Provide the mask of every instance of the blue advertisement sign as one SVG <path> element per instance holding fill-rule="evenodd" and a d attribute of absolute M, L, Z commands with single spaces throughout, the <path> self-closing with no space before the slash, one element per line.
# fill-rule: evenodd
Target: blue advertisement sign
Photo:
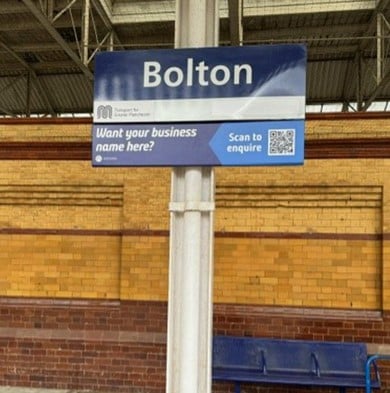
<path fill-rule="evenodd" d="M 206 123 L 145 124 L 94 124 L 93 129 L 93 166 L 99 166 L 240 166 L 263 165 L 291 165 L 302 164 L 304 159 L 304 120 L 284 121 Z"/>
<path fill-rule="evenodd" d="M 305 45 L 278 45 L 181 49 L 165 50 L 147 50 L 108 52 L 98 53 L 95 58 L 94 123 L 148 123 L 152 122 L 219 121 L 303 119 L 305 112 L 306 69 L 307 54 Z"/>
<path fill-rule="evenodd" d="M 94 166 L 214 166 L 287 165 L 302 164 L 304 159 L 304 130 L 307 52 L 305 45 L 287 45 L 256 46 L 127 51 L 117 52 L 102 52 L 95 57 L 94 113 L 92 162 Z"/>

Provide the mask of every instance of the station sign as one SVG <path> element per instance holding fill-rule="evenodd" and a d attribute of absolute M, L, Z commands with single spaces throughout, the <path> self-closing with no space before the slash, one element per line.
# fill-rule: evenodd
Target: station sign
<path fill-rule="evenodd" d="M 303 154 L 306 76 L 306 47 L 302 45 L 267 45 L 260 46 L 109 52 L 102 52 L 96 56 L 93 120 L 93 165 L 102 166 L 254 165 L 303 164 Z"/>

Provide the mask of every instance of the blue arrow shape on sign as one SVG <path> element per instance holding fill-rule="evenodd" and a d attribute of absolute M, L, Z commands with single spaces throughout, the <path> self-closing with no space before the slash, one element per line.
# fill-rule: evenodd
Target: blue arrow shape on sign
<path fill-rule="evenodd" d="M 222 123 L 216 131 L 210 142 L 210 146 L 213 151 L 222 165 L 240 166 L 261 165 L 287 165 L 302 164 L 304 160 L 304 120 L 295 120 L 291 121 L 234 122 Z"/>

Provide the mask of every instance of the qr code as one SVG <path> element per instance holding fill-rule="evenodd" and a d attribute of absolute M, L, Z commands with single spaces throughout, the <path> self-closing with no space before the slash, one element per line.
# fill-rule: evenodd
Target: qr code
<path fill-rule="evenodd" d="M 295 154 L 295 129 L 269 129 L 268 134 L 268 156 L 287 156 Z"/>

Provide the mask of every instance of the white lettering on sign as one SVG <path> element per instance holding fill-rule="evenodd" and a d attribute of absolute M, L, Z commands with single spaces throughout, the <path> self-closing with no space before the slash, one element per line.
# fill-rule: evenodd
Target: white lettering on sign
<path fill-rule="evenodd" d="M 159 61 L 148 61 L 144 62 L 144 79 L 143 81 L 144 87 L 157 87 L 163 82 L 170 87 L 177 87 L 183 84 L 190 86 L 197 84 L 201 86 L 207 86 L 210 84 L 218 86 L 222 86 L 227 84 L 232 81 L 235 86 L 241 83 L 248 84 L 252 84 L 253 73 L 251 65 L 247 64 L 236 64 L 231 67 L 225 65 L 219 64 L 213 67 L 208 66 L 205 61 L 201 61 L 195 66 L 193 58 L 188 58 L 185 71 L 181 67 L 173 66 L 163 70 Z"/>

